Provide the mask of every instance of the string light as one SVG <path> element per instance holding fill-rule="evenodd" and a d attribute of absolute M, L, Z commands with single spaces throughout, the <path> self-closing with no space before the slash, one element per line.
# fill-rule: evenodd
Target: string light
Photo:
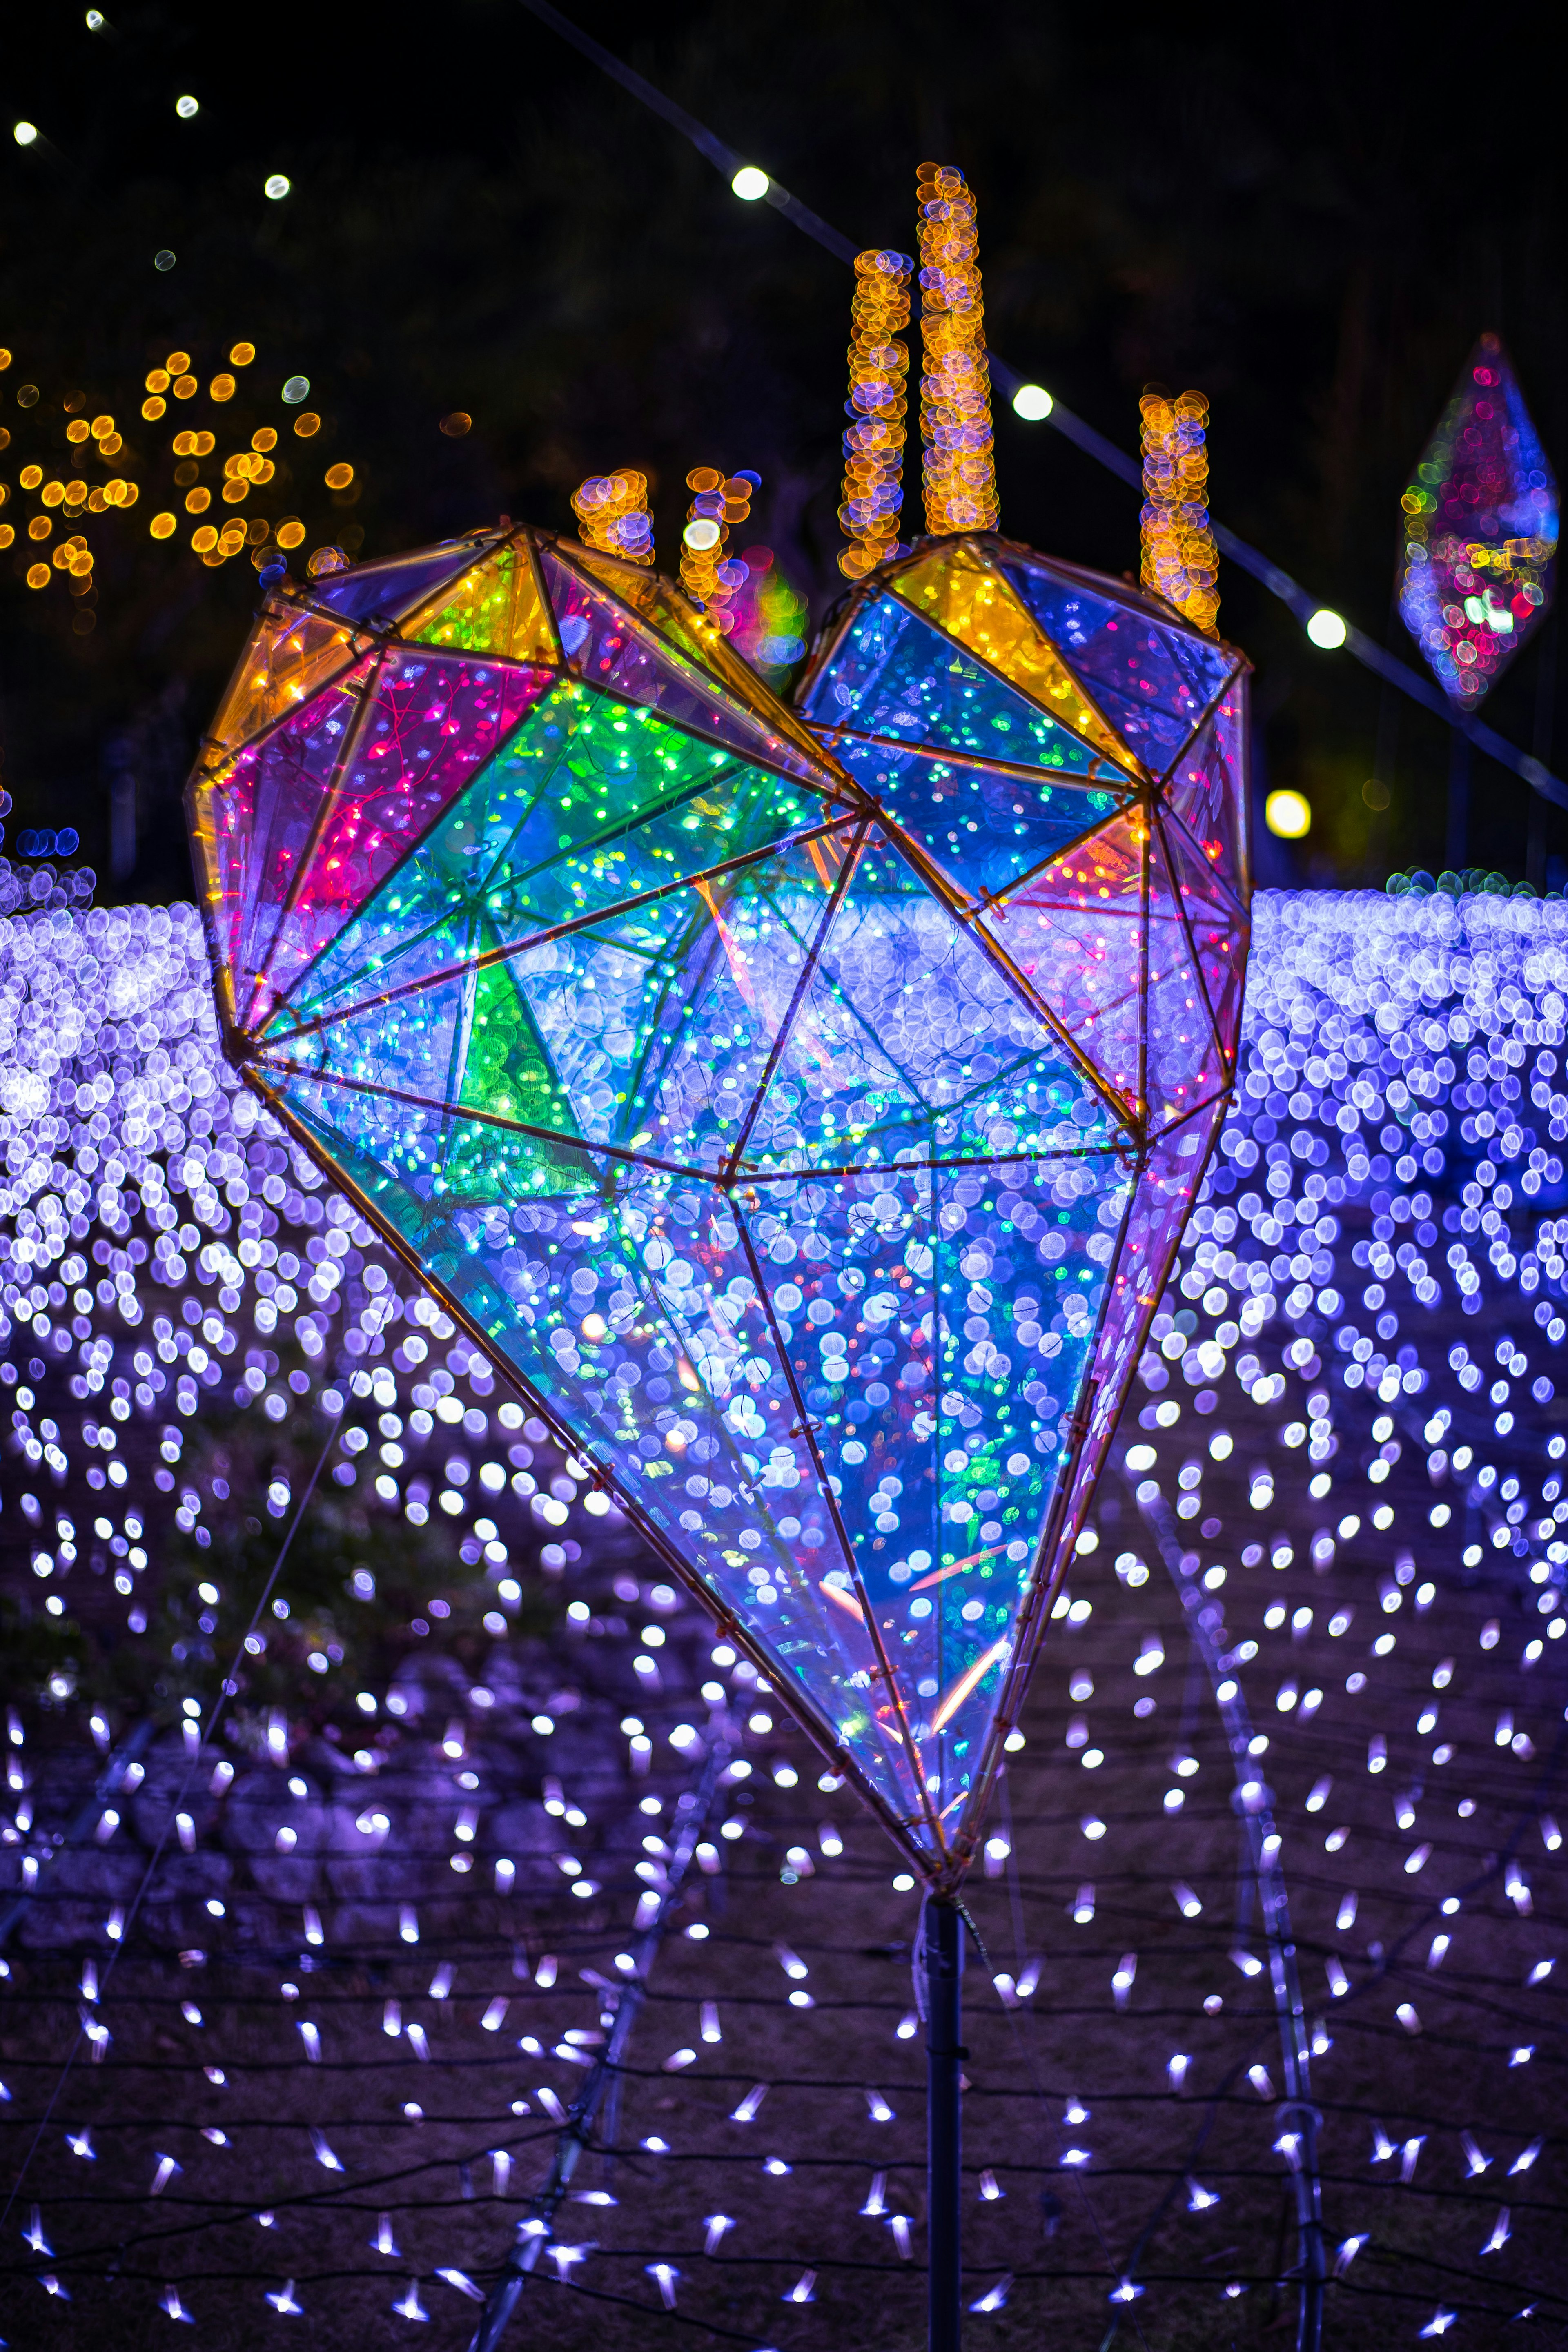
<path fill-rule="evenodd" d="M 1173 399 L 1149 393 L 1141 401 L 1144 503 L 1141 515 L 1142 583 L 1207 635 L 1217 636 L 1217 552 L 1207 509 L 1206 398 L 1191 390 Z"/>
<path fill-rule="evenodd" d="M 926 528 L 931 535 L 994 528 L 997 521 L 990 396 L 974 200 L 960 169 L 927 163 L 917 173 L 922 344 L 921 420 Z"/>
<path fill-rule="evenodd" d="M 573 494 L 572 504 L 578 520 L 584 544 L 647 566 L 655 562 L 652 520 L 648 510 L 647 476 L 628 467 L 611 476 L 588 478 Z"/>
<path fill-rule="evenodd" d="M 908 346 L 901 337 L 910 319 L 910 282 L 915 267 L 911 257 L 889 250 L 868 250 L 857 256 L 849 352 L 849 406 L 855 420 L 844 434 L 845 477 L 839 520 L 851 544 L 839 554 L 839 570 L 851 580 L 862 576 L 896 550 L 902 502 L 901 474 L 906 436 Z"/>

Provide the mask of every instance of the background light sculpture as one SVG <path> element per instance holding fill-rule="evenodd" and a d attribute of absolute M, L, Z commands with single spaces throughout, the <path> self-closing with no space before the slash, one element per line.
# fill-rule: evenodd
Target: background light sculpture
<path fill-rule="evenodd" d="M 1559 527 L 1558 488 L 1506 352 L 1496 335 L 1488 333 L 1478 343 L 1401 501 L 1405 518 L 1399 598 L 1401 614 L 1458 713 L 1473 712 L 1549 608 Z"/>

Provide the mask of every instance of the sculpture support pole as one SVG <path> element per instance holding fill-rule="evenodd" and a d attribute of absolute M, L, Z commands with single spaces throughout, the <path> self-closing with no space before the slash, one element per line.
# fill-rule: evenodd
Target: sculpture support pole
<path fill-rule="evenodd" d="M 959 2352 L 962 2331 L 962 2181 L 961 2062 L 966 2054 L 962 2044 L 962 1975 L 963 1964 L 963 1926 L 955 1904 L 933 1896 L 925 1906 L 924 1966 L 927 1976 L 929 2352 Z"/>
<path fill-rule="evenodd" d="M 1451 726 L 1446 853 L 1447 866 L 1458 873 L 1468 864 L 1471 766 L 1471 742 L 1462 725 L 1456 723 Z"/>

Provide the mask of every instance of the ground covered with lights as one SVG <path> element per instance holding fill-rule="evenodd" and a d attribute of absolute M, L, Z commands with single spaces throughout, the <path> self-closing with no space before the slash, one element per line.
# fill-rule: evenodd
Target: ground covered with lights
<path fill-rule="evenodd" d="M 210 2344 L 466 2342 L 625 2001 L 639 2004 L 632 2039 L 510 2333 L 561 2347 L 693 2342 L 813 2352 L 923 2341 L 923 2067 L 909 1967 L 920 1899 L 894 1856 L 581 1472 L 235 1087 L 216 1052 L 198 929 L 191 910 L 91 910 L 43 879 L 0 931 L 5 1444 L 1 1483 L 8 1801 L 0 1832 L 0 2259 L 7 2341 L 52 2347 L 179 2329 Z M 1563 1411 L 1568 908 L 1510 898 L 1261 897 L 1239 1094 L 1051 1634 L 971 1898 L 984 1949 L 968 1979 L 966 2297 L 972 2342 L 1217 2347 L 1286 2336 L 1321 2268 L 1324 2343 L 1553 2341 L 1568 2320 L 1561 2105 Z"/>

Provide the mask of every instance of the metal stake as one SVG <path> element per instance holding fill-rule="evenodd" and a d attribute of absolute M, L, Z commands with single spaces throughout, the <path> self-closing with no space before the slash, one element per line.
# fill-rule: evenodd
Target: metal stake
<path fill-rule="evenodd" d="M 924 1925 L 924 1964 L 927 1979 L 929 2318 L 929 2352 L 959 2352 L 962 2334 L 962 2137 L 960 2069 L 966 2052 L 961 2043 L 963 1927 L 959 1910 L 952 1901 L 934 1896 L 926 1903 Z"/>

